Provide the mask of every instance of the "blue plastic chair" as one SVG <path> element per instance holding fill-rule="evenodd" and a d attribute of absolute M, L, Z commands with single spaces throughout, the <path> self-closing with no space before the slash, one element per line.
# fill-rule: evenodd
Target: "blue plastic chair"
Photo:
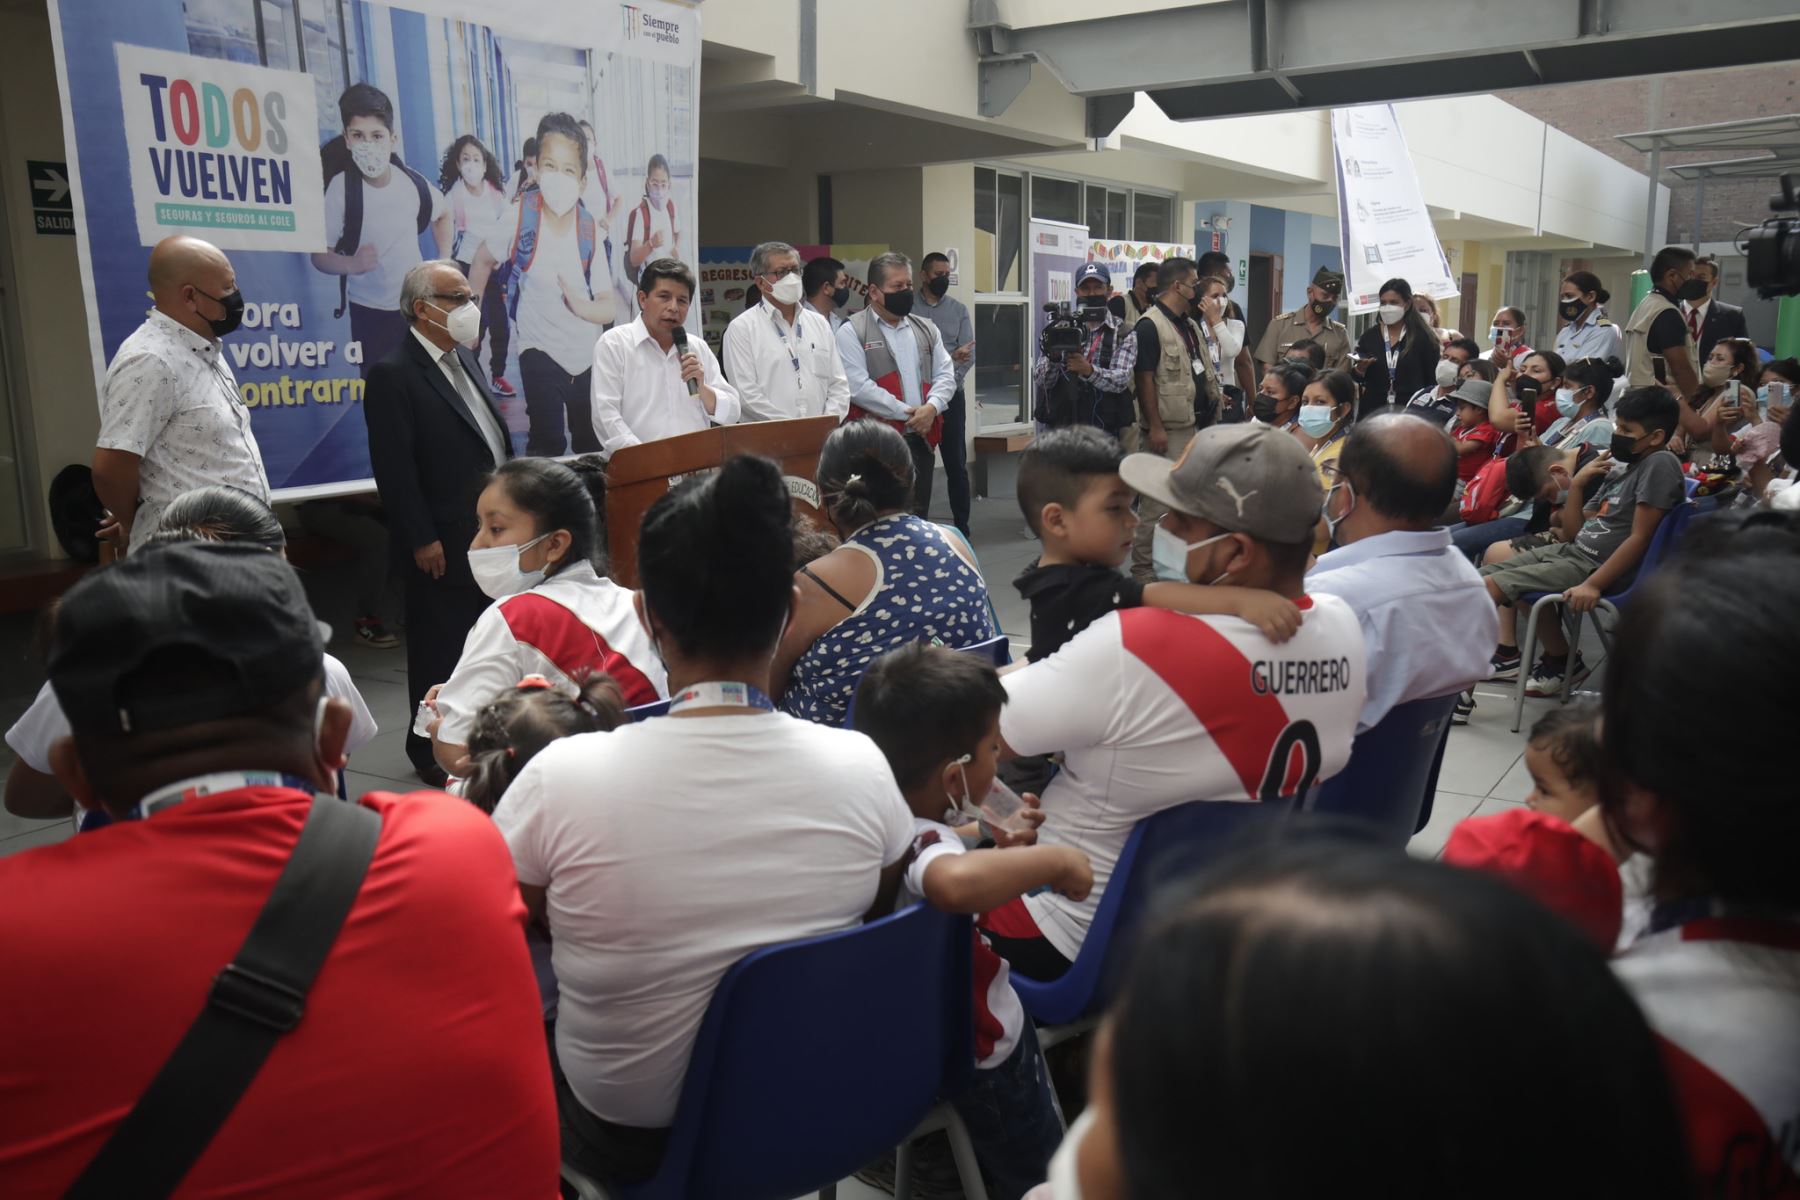
<path fill-rule="evenodd" d="M 670 699 L 661 699 L 625 709 L 625 715 L 628 721 L 636 722 L 651 718 L 667 715 L 671 703 Z"/>
<path fill-rule="evenodd" d="M 1158 812 L 1137 823 L 1116 863 L 1079 953 L 1069 970 L 1056 981 L 1031 980 L 1014 970 L 1010 979 L 1027 1012 L 1041 1025 L 1062 1026 L 1092 1018 L 1110 1001 L 1129 955 L 1133 931 L 1158 890 L 1208 867 L 1216 855 L 1252 830 L 1284 822 L 1296 806 L 1292 798 L 1260 802 L 1191 802 Z M 1078 1030 L 1040 1030 L 1040 1041 L 1048 1047 Z"/>
<path fill-rule="evenodd" d="M 971 919 L 916 905 L 864 926 L 756 951 L 728 970 L 714 993 L 692 1049 L 663 1162 L 652 1180 L 606 1192 L 565 1164 L 563 1175 L 585 1196 L 613 1196 L 623 1200 L 784 1200 L 826 1188 L 906 1141 L 938 1100 L 964 1088 L 973 1072 Z"/>
<path fill-rule="evenodd" d="M 1717 508 L 1718 497 L 1704 497 L 1696 500 L 1687 500 L 1671 509 L 1659 524 L 1636 572 L 1623 586 L 1602 597 L 1594 610 L 1587 614 L 1601 643 L 1604 657 L 1612 649 L 1610 636 L 1600 619 L 1602 613 L 1609 614 L 1615 623 L 1622 607 L 1627 603 L 1642 581 L 1646 580 L 1678 546 L 1692 520 Z M 1531 604 L 1520 648 L 1520 672 L 1515 685 L 1514 708 L 1511 730 L 1516 733 L 1521 727 L 1528 676 L 1535 660 L 1540 614 L 1547 609 L 1560 608 L 1563 604 L 1562 594 L 1557 592 L 1538 592 L 1522 595 L 1514 605 Z M 1572 661 L 1579 642 L 1581 622 L 1578 614 L 1571 620 L 1565 620 Z M 1565 671 L 1559 703 L 1566 704 L 1570 697 L 1570 673 Z"/>
<path fill-rule="evenodd" d="M 1457 696 L 1453 695 L 1410 701 L 1395 707 L 1376 725 L 1355 738 L 1350 759 L 1342 771 L 1316 788 L 1305 806 L 1310 811 L 1345 816 L 1377 828 L 1382 841 L 1401 848 L 1429 819 L 1430 803 L 1450 726 L 1449 722 Z"/>

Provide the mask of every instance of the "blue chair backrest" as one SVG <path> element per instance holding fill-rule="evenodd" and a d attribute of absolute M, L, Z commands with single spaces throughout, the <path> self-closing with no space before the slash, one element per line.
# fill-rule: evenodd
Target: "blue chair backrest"
<path fill-rule="evenodd" d="M 917 905 L 862 927 L 756 951 L 728 970 L 712 997 L 687 1068 L 663 1166 L 650 1182 L 621 1192 L 625 1198 L 779 1200 L 816 1191 L 900 1144 L 940 1097 L 958 1090 L 973 1072 L 971 919 Z"/>
<path fill-rule="evenodd" d="M 1157 812 L 1134 826 L 1114 869 L 1085 939 L 1083 952 L 1060 980 L 1041 982 L 1022 977 L 1016 970 L 1010 978 L 1030 1014 L 1044 1024 L 1061 1024 L 1090 1015 L 1108 1004 L 1123 974 L 1141 917 L 1153 907 L 1157 893 L 1207 868 L 1223 852 L 1256 833 L 1283 823 L 1297 804 L 1290 798 L 1263 802 L 1191 802 Z"/>
<path fill-rule="evenodd" d="M 1350 759 L 1342 771 L 1316 788 L 1307 806 L 1312 811 L 1348 817 L 1378 827 L 1383 841 L 1402 848 L 1417 828 L 1447 735 L 1456 696 L 1452 695 L 1411 701 L 1396 706 L 1375 726 L 1355 738 Z"/>
<path fill-rule="evenodd" d="M 628 721 L 636 722 L 651 718 L 667 715 L 671 702 L 667 699 L 661 699 L 625 709 L 625 715 Z"/>

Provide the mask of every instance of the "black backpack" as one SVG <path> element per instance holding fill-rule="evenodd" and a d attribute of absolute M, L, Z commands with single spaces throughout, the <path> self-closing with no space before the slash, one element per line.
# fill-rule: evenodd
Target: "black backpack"
<path fill-rule="evenodd" d="M 344 138 L 340 135 L 321 145 L 322 183 L 327 187 L 335 175 L 345 175 L 344 218 L 343 232 L 331 252 L 341 255 L 354 255 L 361 246 L 364 177 L 355 164 Z M 390 163 L 401 170 L 413 183 L 420 199 L 416 232 L 422 235 L 430 225 L 432 217 L 432 196 L 428 180 L 401 161 L 397 154 L 390 154 Z M 347 310 L 347 276 L 340 276 L 340 301 L 333 318 L 341 318 Z"/>

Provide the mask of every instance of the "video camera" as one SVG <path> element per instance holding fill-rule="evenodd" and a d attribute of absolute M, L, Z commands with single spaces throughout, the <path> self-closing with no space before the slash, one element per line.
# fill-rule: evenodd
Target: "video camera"
<path fill-rule="evenodd" d="M 1747 283 L 1763 298 L 1800 294 L 1800 218 L 1778 215 L 1768 219 L 1760 226 L 1746 230 L 1740 237 L 1746 260 Z M 1780 177 L 1781 193 L 1770 198 L 1770 210 L 1775 213 L 1800 213 L 1800 199 L 1796 195 L 1796 175 L 1785 174 Z"/>
<path fill-rule="evenodd" d="M 1067 302 L 1050 302 L 1042 307 L 1048 319 L 1040 337 L 1040 349 L 1044 355 L 1059 357 L 1072 353 L 1079 353 L 1086 348 L 1089 334 L 1077 310 Z"/>

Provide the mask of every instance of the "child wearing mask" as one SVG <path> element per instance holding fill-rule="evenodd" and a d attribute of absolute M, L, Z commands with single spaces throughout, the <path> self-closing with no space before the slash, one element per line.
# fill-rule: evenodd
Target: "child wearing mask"
<path fill-rule="evenodd" d="M 667 158 L 657 153 L 650 159 L 647 170 L 644 197 L 631 211 L 627 224 L 627 259 L 630 276 L 635 282 L 644 263 L 655 258 L 682 258 L 679 228 L 671 186 L 671 174 Z"/>
<path fill-rule="evenodd" d="M 467 278 L 485 231 L 503 218 L 508 207 L 499 161 L 475 135 L 465 134 L 453 141 L 440 167 L 439 186 L 448 201 L 454 231 L 451 255 Z M 491 274 L 481 294 L 482 317 L 490 340 L 491 383 L 495 395 L 510 398 L 516 394 L 512 384 L 504 378 L 509 346 L 509 322 L 506 309 L 506 266 Z"/>
<path fill-rule="evenodd" d="M 1086 855 L 1071 847 L 1034 846 L 1035 828 L 1028 825 L 1022 837 L 1002 827 L 993 831 L 1007 848 L 967 850 L 956 825 L 966 828 L 993 786 L 1000 747 L 998 718 L 1007 694 L 990 662 L 943 647 L 914 642 L 876 660 L 861 678 L 855 698 L 854 725 L 882 748 L 914 818 L 914 841 L 902 880 L 901 905 L 921 900 L 945 911 L 980 914 L 1042 887 L 1079 900 L 1089 893 L 1094 879 Z M 1016 1200 L 1043 1177 L 1063 1132 L 1032 1024 L 1010 984 L 1008 967 L 978 930 L 974 939 L 976 1082 L 952 1101 L 968 1128 L 983 1176 L 996 1200 Z"/>
<path fill-rule="evenodd" d="M 1118 571 L 1129 556 L 1138 519 L 1132 508 L 1134 494 L 1118 473 L 1124 452 L 1117 440 L 1093 427 L 1074 426 L 1041 435 L 1022 457 L 1016 490 L 1025 519 L 1042 544 L 1042 554 L 1015 580 L 1015 586 L 1031 605 L 1029 662 L 1042 661 L 1107 612 L 1146 605 L 1197 614 L 1238 616 L 1255 624 L 1272 643 L 1285 642 L 1299 629 L 1300 613 L 1296 604 L 1270 591 L 1229 586 L 1211 587 L 1163 579 L 1145 585 Z"/>
<path fill-rule="evenodd" d="M 487 232 L 470 275 L 471 289 L 483 293 L 492 271 L 507 263 L 507 307 L 518 328 L 520 373 L 529 421 L 526 455 L 552 457 L 601 449 L 592 421 L 590 383 L 595 340 L 614 320 L 616 308 L 597 221 L 580 200 L 588 163 L 586 139 L 575 119 L 567 113 L 548 113 L 537 128 L 537 187 L 526 189 Z"/>

